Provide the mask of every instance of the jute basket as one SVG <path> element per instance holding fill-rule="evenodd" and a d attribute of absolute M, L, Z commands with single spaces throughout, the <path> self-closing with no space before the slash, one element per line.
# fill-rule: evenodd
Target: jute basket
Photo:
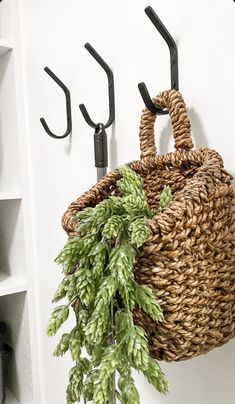
<path fill-rule="evenodd" d="M 216 151 L 208 149 L 192 150 L 193 146 L 185 103 L 180 93 L 170 89 L 153 99 L 154 103 L 163 108 L 168 108 L 172 124 L 176 151 L 162 156 L 156 155 L 154 136 L 155 115 L 145 108 L 141 117 L 140 134 L 141 160 L 130 163 L 130 167 L 142 176 L 144 183 L 144 187 L 150 207 L 154 209 L 159 205 L 159 198 L 164 185 L 170 185 L 174 197 L 168 207 L 150 220 L 152 234 L 141 250 L 135 269 L 136 280 L 141 284 L 149 285 L 154 291 L 164 313 L 164 323 L 156 324 L 142 312 L 137 309 L 134 313 L 135 322 L 146 330 L 148 336 L 151 355 L 158 360 L 174 361 L 185 360 L 204 353 L 229 341 L 235 333 L 235 197 L 230 175 L 224 170 L 222 158 Z M 62 224 L 70 238 L 75 234 L 75 224 L 70 220 L 78 211 L 86 207 L 95 205 L 116 191 L 116 182 L 121 177 L 117 169 L 109 173 L 87 192 L 70 205 L 63 217 Z"/>

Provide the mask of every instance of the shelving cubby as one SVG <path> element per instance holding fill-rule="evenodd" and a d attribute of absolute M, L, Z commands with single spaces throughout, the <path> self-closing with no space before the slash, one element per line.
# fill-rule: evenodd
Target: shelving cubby
<path fill-rule="evenodd" d="M 20 173 L 19 150 L 18 130 L 17 113 L 17 107 L 15 79 L 14 53 L 13 49 L 9 50 L 9 48 L 4 47 L 5 52 L 4 53 L 0 51 L 0 195 L 5 192 L 20 192 Z M 2 50 L 1 43 L 0 44 L 0 50 Z"/>
<path fill-rule="evenodd" d="M 40 404 L 35 394 L 35 380 L 37 380 L 37 366 L 35 358 L 35 331 L 33 327 L 35 314 L 32 307 L 33 290 L 29 290 L 29 279 L 32 288 L 31 267 L 29 271 L 31 260 L 28 256 L 32 249 L 30 233 L 29 200 L 29 182 L 27 176 L 27 161 L 26 139 L 24 131 L 24 116 L 21 65 L 19 43 L 20 45 L 20 37 L 18 17 L 18 0 L 8 0 L 0 3 L 0 318 L 7 326 L 6 341 L 13 348 L 8 363 L 6 404 Z"/>
<path fill-rule="evenodd" d="M 26 290 L 25 257 L 24 240 L 24 233 L 22 211 L 22 203 L 21 199 L 0 200 L 0 235 L 1 233 L 0 242 L 0 296 L 2 296 Z"/>
<path fill-rule="evenodd" d="M 28 318 L 27 292 L 21 292 L 14 294 L 0 297 L 0 320 L 5 322 L 7 326 L 7 342 L 13 349 L 10 355 L 9 365 L 7 376 L 7 404 L 19 403 L 24 404 L 33 404 L 32 381 L 32 374 L 30 354 L 30 344 Z"/>

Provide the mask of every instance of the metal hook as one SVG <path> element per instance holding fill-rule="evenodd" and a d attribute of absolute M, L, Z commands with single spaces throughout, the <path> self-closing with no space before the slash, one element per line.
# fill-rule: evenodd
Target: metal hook
<path fill-rule="evenodd" d="M 44 118 L 40 118 L 40 120 L 45 130 L 48 134 L 50 136 L 53 138 L 60 139 L 67 137 L 70 133 L 72 129 L 71 105 L 71 100 L 70 93 L 68 89 L 62 81 L 47 67 L 43 68 L 47 74 L 61 87 L 64 92 L 66 99 L 66 107 L 67 123 L 67 127 L 66 131 L 63 136 L 58 136 L 53 133 L 49 128 Z"/>
<path fill-rule="evenodd" d="M 176 43 L 164 25 L 151 6 L 145 7 L 145 12 L 166 42 L 169 48 L 170 54 L 171 79 L 171 89 L 179 90 L 178 75 L 178 55 Z M 168 113 L 168 111 L 162 109 L 154 105 L 152 101 L 146 86 L 144 82 L 138 84 L 138 87 L 144 102 L 147 108 L 154 114 L 163 115 Z"/>
<path fill-rule="evenodd" d="M 101 57 L 89 43 L 85 43 L 85 47 L 88 51 L 100 65 L 103 68 L 107 75 L 108 81 L 109 104 L 109 117 L 107 122 L 104 126 L 104 128 L 108 128 L 114 121 L 115 117 L 115 111 L 114 90 L 114 81 L 113 74 L 110 68 L 106 63 Z M 88 124 L 90 126 L 93 128 L 97 128 L 97 124 L 93 122 L 84 104 L 80 104 L 79 107 L 82 113 L 84 118 Z"/>

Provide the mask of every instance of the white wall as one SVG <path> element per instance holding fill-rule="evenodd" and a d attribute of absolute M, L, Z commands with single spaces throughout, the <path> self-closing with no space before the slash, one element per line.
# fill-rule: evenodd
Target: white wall
<path fill-rule="evenodd" d="M 152 95 L 169 88 L 169 60 L 168 51 L 162 39 L 144 13 L 145 0 L 108 0 L 90 1 L 72 0 L 68 1 L 56 0 L 23 0 L 19 2 L 20 9 L 25 95 L 32 189 L 32 211 L 35 264 L 34 273 L 38 343 L 40 364 L 41 402 L 36 404 L 64 404 L 68 370 L 71 365 L 67 359 L 54 359 L 51 354 L 57 341 L 45 336 L 45 328 L 51 308 L 50 299 L 61 277 L 59 268 L 52 261 L 67 238 L 60 226 L 61 216 L 70 202 L 95 183 L 96 173 L 93 164 L 93 132 L 84 121 L 78 108 L 79 102 L 85 102 L 94 120 L 100 121 L 107 118 L 107 87 L 105 75 L 83 47 L 85 42 L 90 42 L 112 67 L 115 75 L 116 109 L 115 131 L 109 131 L 110 147 L 110 167 L 139 158 L 138 139 L 139 118 L 143 104 L 136 85 L 145 80 Z M 151 4 L 177 41 L 179 54 L 180 89 L 186 100 L 192 123 L 194 140 L 197 147 L 208 146 L 217 150 L 223 155 L 227 169 L 234 173 L 235 137 L 234 102 L 235 94 L 235 23 L 235 3 L 231 0 L 180 0 L 176 1 L 152 0 Z M 163 398 L 151 388 L 141 376 L 136 377 L 142 403 L 157 404 L 233 404 L 235 399 L 234 373 L 235 369 L 235 341 L 206 355 L 186 362 L 162 365 L 170 382 L 170 394 Z M 52 130 L 61 135 L 65 128 L 64 97 L 43 70 L 47 64 L 71 89 L 73 120 L 73 136 L 62 141 L 49 138 L 42 128 L 38 118 L 44 116 Z M 168 117 L 159 117 L 156 130 L 160 144 L 160 154 L 170 150 Z"/>

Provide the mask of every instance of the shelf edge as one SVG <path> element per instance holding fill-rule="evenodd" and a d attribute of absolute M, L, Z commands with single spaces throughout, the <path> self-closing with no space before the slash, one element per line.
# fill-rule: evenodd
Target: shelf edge
<path fill-rule="evenodd" d="M 19 282 L 17 285 L 17 283 L 10 286 L 6 286 L 6 288 L 1 288 L 1 283 L 0 286 L 0 297 L 2 297 L 15 294 L 17 293 L 26 292 L 27 290 L 27 283 L 25 282 Z"/>
<path fill-rule="evenodd" d="M 20 191 L 9 191 L 5 192 L 0 192 L 0 201 L 9 200 L 13 200 L 22 199 L 22 195 Z"/>

